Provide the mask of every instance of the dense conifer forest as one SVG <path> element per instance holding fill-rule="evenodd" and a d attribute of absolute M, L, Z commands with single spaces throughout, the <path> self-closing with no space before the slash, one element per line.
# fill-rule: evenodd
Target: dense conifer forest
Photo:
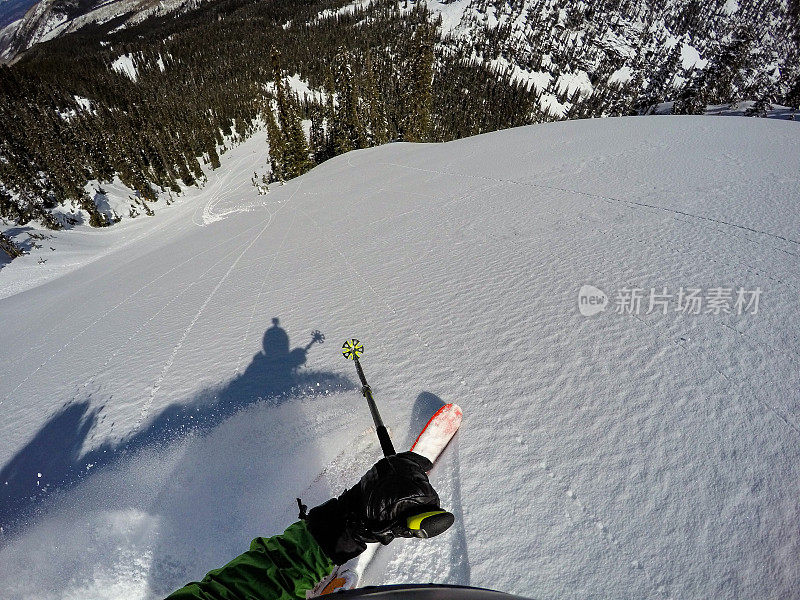
<path fill-rule="evenodd" d="M 12 65 L 0 66 L 0 217 L 20 225 L 36 220 L 53 229 L 71 225 L 76 219 L 54 208 L 66 203 L 84 210 L 92 226 L 107 226 L 121 216 L 101 211 L 84 188 L 88 181 L 108 182 L 117 177 L 135 193 L 135 201 L 146 214 L 161 197 L 203 181 L 203 164 L 218 167 L 220 151 L 264 126 L 269 138 L 271 181 L 292 178 L 335 155 L 393 141 L 444 141 L 500 129 L 556 119 L 645 114 L 669 100 L 675 113 L 699 114 L 709 105 L 755 100 L 749 114 L 763 115 L 773 103 L 796 107 L 800 104 L 798 1 L 742 0 L 731 14 L 731 0 L 653 3 L 624 0 L 555 3 L 550 0 L 473 0 L 460 28 L 446 30 L 440 17 L 421 2 L 376 0 L 351 7 L 345 0 L 217 0 L 184 15 L 152 18 L 137 26 L 114 31 L 114 21 L 36 45 Z M 707 63 L 703 69 L 683 67 L 681 43 L 689 41 Z M 295 73 L 316 93 L 300 96 L 288 82 Z M 116 66 L 121 56 L 133 66 L 133 75 Z M 529 74 L 545 74 L 544 83 L 532 86 Z M 581 75 L 585 85 L 562 84 Z"/>

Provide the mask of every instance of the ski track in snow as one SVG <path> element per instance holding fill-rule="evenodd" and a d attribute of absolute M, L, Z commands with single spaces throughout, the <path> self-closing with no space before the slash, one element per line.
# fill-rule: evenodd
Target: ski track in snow
<path fill-rule="evenodd" d="M 299 181 L 287 202 L 279 207 L 275 213 L 268 213 L 265 224 L 234 260 L 209 294 L 192 319 L 173 348 L 172 352 L 162 368 L 161 372 L 156 380 L 152 385 L 149 395 L 142 408 L 138 419 L 133 430 L 138 431 L 148 415 L 151 407 L 164 379 L 171 368 L 186 339 L 191 332 L 200 317 L 219 289 L 223 285 L 245 254 L 251 249 L 272 223 L 275 215 L 290 202 L 303 183 Z"/>
<path fill-rule="evenodd" d="M 196 219 L 197 211 L 193 217 L 195 224 L 199 226 L 206 226 L 219 221 L 223 219 L 230 214 L 238 211 L 234 210 L 216 214 L 215 209 L 223 199 L 223 192 L 229 193 L 234 193 L 239 191 L 247 184 L 240 179 L 234 188 L 231 185 L 231 178 L 236 174 L 241 175 L 240 168 L 242 164 L 249 163 L 252 159 L 247 156 L 243 156 L 236 161 L 230 170 L 226 170 L 221 176 L 218 176 L 211 189 L 208 191 L 209 199 L 204 205 L 202 209 L 202 219 Z"/>
<path fill-rule="evenodd" d="M 73 396 L 69 402 L 75 401 L 81 392 L 82 388 L 86 388 L 92 384 L 97 376 L 105 370 L 114 358 L 127 348 L 132 341 L 138 336 L 158 317 L 178 300 L 184 296 L 201 281 L 216 267 L 237 251 L 241 250 L 246 244 L 236 247 L 229 252 L 225 254 L 217 261 L 200 274 L 198 278 L 187 285 L 176 295 L 162 306 L 148 318 L 140 323 L 138 327 L 110 354 L 106 360 L 93 375 L 82 384 L 78 386 L 78 390 Z"/>
<path fill-rule="evenodd" d="M 222 173 L 214 172 L 215 181 L 210 188 L 200 190 L 201 196 L 211 196 L 202 206 L 193 211 L 192 222 L 202 228 L 239 212 L 248 212 L 257 207 L 267 207 L 265 201 L 253 207 L 234 208 L 221 214 L 215 214 L 214 209 L 225 197 L 239 196 L 239 192 L 248 185 L 242 180 L 240 168 L 246 164 L 249 170 L 251 164 L 260 165 L 268 154 L 263 149 L 256 159 L 247 154 L 238 158 Z M 126 306 L 129 301 L 165 277 L 187 265 L 194 260 L 228 242 L 224 239 L 202 250 L 146 284 L 77 333 L 75 337 L 42 363 L 0 401 L 1 405 L 36 373 L 57 355 L 115 311 Z M 164 231 L 169 227 L 173 227 L 185 217 L 185 207 L 179 204 L 155 225 L 132 236 L 121 236 L 120 242 L 110 249 L 100 253 L 97 258 L 111 254 L 119 254 L 129 247 Z M 64 324 L 59 323 L 42 336 L 41 344 L 31 347 L 14 360 L 14 366 L 28 360 L 27 356 L 33 351 L 46 345 L 51 336 Z M 108 237 L 108 231 L 96 231 L 89 229 L 80 233 L 88 237 Z M 252 229 L 259 225 L 255 225 L 233 235 L 231 240 L 245 235 Z M 83 310 L 79 308 L 63 321 L 71 322 L 73 316 L 81 314 Z M 232 178 L 237 175 L 239 180 L 235 188 L 229 185 Z M 100 280 L 102 276 L 98 276 L 85 283 L 90 286 Z M 202 209 L 202 219 L 198 219 L 197 215 Z"/>
<path fill-rule="evenodd" d="M 256 314 L 268 280 L 272 273 L 279 255 L 283 249 L 286 241 L 294 226 L 296 219 L 296 212 L 295 212 L 290 223 L 285 232 L 278 249 L 273 255 L 270 264 L 263 277 L 259 289 L 258 293 L 253 303 L 252 309 L 244 335 L 242 338 L 241 347 L 234 372 L 238 372 L 242 364 L 246 351 L 247 344 L 255 319 Z"/>
<path fill-rule="evenodd" d="M 113 306 L 71 337 L 70 340 L 60 347 L 32 371 L 21 381 L 3 398 L 5 402 L 26 383 L 30 380 L 44 367 L 60 354 L 83 336 L 89 331 L 101 323 L 110 315 L 121 308 L 127 306 L 130 301 L 147 289 L 154 285 L 167 276 L 196 259 L 198 254 L 187 259 L 158 276 L 129 295 L 117 304 Z M 230 240 L 224 240 L 203 251 L 202 250 L 201 254 L 214 250 L 220 246 L 226 244 Z M 59 324 L 51 330 L 51 334 L 62 325 Z M 238 235 L 244 235 L 251 229 L 249 229 Z"/>

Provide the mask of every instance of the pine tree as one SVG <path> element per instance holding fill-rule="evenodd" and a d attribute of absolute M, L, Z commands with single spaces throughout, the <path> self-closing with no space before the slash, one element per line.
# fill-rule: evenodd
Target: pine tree
<path fill-rule="evenodd" d="M 278 119 L 277 130 L 272 133 L 282 138 L 282 147 L 280 151 L 282 164 L 278 173 L 279 178 L 291 178 L 296 177 L 307 171 L 313 166 L 308 145 L 298 112 L 296 99 L 289 97 L 283 81 L 283 76 L 280 64 L 280 53 L 273 47 L 271 54 L 273 76 L 276 92 L 276 99 L 278 111 Z"/>
<path fill-rule="evenodd" d="M 267 128 L 267 138 L 269 146 L 269 152 L 271 169 L 271 173 L 270 177 L 271 181 L 284 181 L 287 177 L 285 163 L 286 147 L 286 143 L 282 133 L 279 128 L 274 116 L 270 103 L 267 103 L 264 112 L 264 116 Z"/>
<path fill-rule="evenodd" d="M 407 115 L 403 129 L 403 139 L 412 142 L 422 142 L 429 141 L 431 134 L 431 124 L 433 68 L 434 58 L 432 33 L 431 28 L 425 25 L 418 28 L 412 40 L 413 54 L 409 63 L 409 77 L 411 82 L 407 100 L 408 104 Z"/>
<path fill-rule="evenodd" d="M 338 104 L 335 108 L 335 118 L 333 126 L 333 148 L 336 155 L 366 147 L 366 133 L 359 112 L 359 97 L 353 73 L 352 55 L 341 48 L 336 57 L 337 66 L 336 93 Z"/>
<path fill-rule="evenodd" d="M 378 89 L 375 78 L 374 67 L 371 55 L 368 51 L 366 58 L 364 73 L 363 94 L 367 109 L 368 121 L 369 125 L 367 135 L 369 146 L 375 146 L 385 144 L 388 140 L 388 126 L 383 99 Z"/>

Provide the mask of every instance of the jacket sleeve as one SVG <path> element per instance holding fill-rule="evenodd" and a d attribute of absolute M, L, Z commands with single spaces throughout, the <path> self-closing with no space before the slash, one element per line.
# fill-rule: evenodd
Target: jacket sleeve
<path fill-rule="evenodd" d="M 304 521 L 298 521 L 287 528 L 283 534 L 269 538 L 257 538 L 252 541 L 249 551 L 237 557 L 222 568 L 210 571 L 201 581 L 191 583 L 170 595 L 166 600 L 286 600 L 305 599 L 305 592 L 311 589 L 322 579 L 331 573 L 335 565 L 320 547 L 308 530 Z"/>

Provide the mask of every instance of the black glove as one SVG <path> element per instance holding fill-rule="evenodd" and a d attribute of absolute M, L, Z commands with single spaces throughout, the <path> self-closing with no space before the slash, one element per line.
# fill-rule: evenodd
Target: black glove
<path fill-rule="evenodd" d="M 335 563 L 341 564 L 358 555 L 366 549 L 366 543 L 377 542 L 387 544 L 397 537 L 417 537 L 418 534 L 409 530 L 406 521 L 407 517 L 426 512 L 440 510 L 438 495 L 430 484 L 426 473 L 433 465 L 427 458 L 412 452 L 403 452 L 380 460 L 364 475 L 358 484 L 346 491 L 340 496 L 312 509 L 306 517 L 307 527 L 321 547 Z"/>

